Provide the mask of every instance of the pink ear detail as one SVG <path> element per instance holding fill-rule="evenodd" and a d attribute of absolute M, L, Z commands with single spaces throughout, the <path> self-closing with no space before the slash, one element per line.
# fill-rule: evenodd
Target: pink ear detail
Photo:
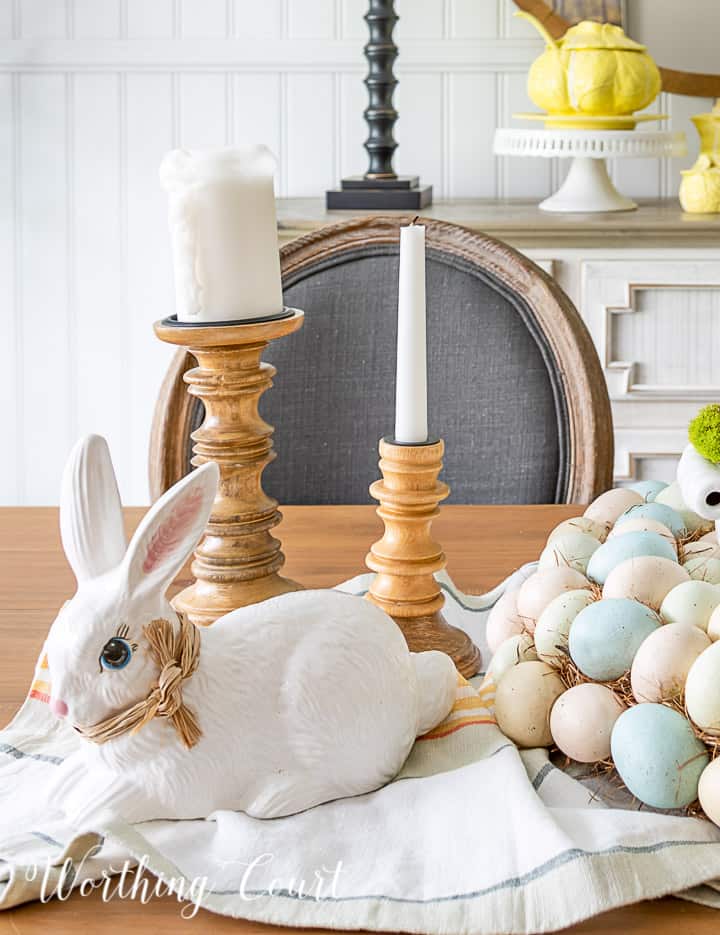
<path fill-rule="evenodd" d="M 196 519 L 203 500 L 202 491 L 197 487 L 175 506 L 168 517 L 159 527 L 150 541 L 142 567 L 143 572 L 147 574 L 153 571 L 164 561 L 173 554 L 191 528 Z"/>

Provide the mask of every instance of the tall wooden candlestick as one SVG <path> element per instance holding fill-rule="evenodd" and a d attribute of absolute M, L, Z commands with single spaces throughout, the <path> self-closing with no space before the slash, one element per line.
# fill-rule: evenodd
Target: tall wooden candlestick
<path fill-rule="evenodd" d="M 405 446 L 383 438 L 379 444 L 381 458 L 379 465 L 384 478 L 371 484 L 370 494 L 381 503 L 377 511 L 385 526 L 384 536 L 373 545 L 366 559 L 367 566 L 377 573 L 366 596 L 392 617 L 402 630 L 411 651 L 440 650 L 450 655 L 462 675 L 468 678 L 479 671 L 481 660 L 480 652 L 466 633 L 448 624 L 442 615 L 444 596 L 434 574 L 445 567 L 446 559 L 441 547 L 431 535 L 432 519 L 439 514 L 438 504 L 449 495 L 449 486 L 438 480 L 445 444 L 441 441 Z"/>
<path fill-rule="evenodd" d="M 271 385 L 276 369 L 260 359 L 269 342 L 300 329 L 304 312 L 290 309 L 284 316 L 253 322 L 186 326 L 170 320 L 155 323 L 155 334 L 163 341 L 186 348 L 198 360 L 198 366 L 184 374 L 189 393 L 203 400 L 206 418 L 194 434 L 193 465 L 215 460 L 220 469 L 219 489 L 206 534 L 195 553 L 192 570 L 197 581 L 174 598 L 174 606 L 194 623 L 205 626 L 231 610 L 301 588 L 299 584 L 277 574 L 285 561 L 278 540 L 269 533 L 282 519 L 277 502 L 263 491 L 261 477 L 264 468 L 275 458 L 271 437 L 274 429 L 258 415 L 259 398 Z"/>

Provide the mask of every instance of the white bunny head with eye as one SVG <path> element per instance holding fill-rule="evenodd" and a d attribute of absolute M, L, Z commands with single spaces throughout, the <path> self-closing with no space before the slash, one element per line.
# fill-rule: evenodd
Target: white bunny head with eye
<path fill-rule="evenodd" d="M 144 518 L 127 547 L 124 532 L 120 499 L 107 443 L 100 436 L 88 436 L 74 447 L 64 473 L 61 500 L 61 533 L 65 552 L 79 584 L 75 596 L 64 606 L 52 626 L 46 644 L 51 683 L 51 711 L 78 727 L 88 728 L 146 698 L 160 674 L 143 629 L 154 619 L 167 619 L 177 628 L 179 621 L 166 596 L 166 590 L 202 536 L 212 508 L 219 476 L 217 465 L 209 463 L 192 472 L 157 501 Z"/>

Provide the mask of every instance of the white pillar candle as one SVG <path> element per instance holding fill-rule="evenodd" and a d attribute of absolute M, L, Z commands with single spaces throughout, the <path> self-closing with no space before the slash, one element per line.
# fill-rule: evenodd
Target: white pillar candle
<path fill-rule="evenodd" d="M 166 155 L 160 167 L 160 177 L 169 197 L 169 216 L 175 277 L 177 318 L 181 322 L 239 321 L 272 316 L 282 311 L 283 305 L 273 182 L 274 158 L 265 145 L 204 151 L 174 150 Z"/>
<path fill-rule="evenodd" d="M 401 444 L 424 443 L 428 440 L 427 407 L 426 307 L 425 260 L 425 226 L 413 224 L 400 228 L 400 246 L 397 353 L 395 441 Z"/>

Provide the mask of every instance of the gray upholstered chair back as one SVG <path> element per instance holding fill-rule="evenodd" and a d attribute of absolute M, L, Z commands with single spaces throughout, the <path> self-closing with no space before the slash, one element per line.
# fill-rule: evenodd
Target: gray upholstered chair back
<path fill-rule="evenodd" d="M 579 316 L 569 300 L 539 268 L 507 246 L 448 224 L 427 221 L 428 378 L 430 434 L 446 441 L 444 479 L 451 485 L 451 503 L 549 503 L 588 498 L 608 486 L 612 441 L 608 401 L 597 357 Z M 285 303 L 305 310 L 305 323 L 299 333 L 272 344 L 263 357 L 278 369 L 274 387 L 261 399 L 261 415 L 275 427 L 276 460 L 265 469 L 263 487 L 282 504 L 369 503 L 368 485 L 378 476 L 378 438 L 393 434 L 399 219 L 374 218 L 325 229 L 282 248 Z M 203 417 L 201 408 L 193 413 L 196 424 Z"/>

